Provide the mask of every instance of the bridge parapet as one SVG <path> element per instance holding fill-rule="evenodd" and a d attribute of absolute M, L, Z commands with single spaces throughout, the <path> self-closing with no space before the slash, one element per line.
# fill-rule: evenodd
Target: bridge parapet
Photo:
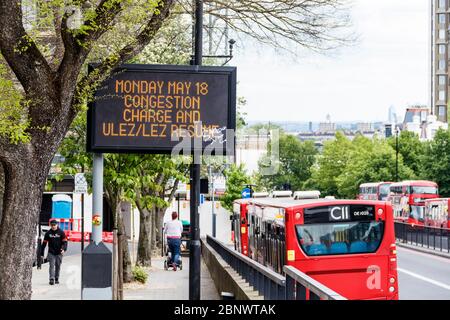
<path fill-rule="evenodd" d="M 275 272 L 271 269 L 262 265 L 229 247 L 215 238 L 207 235 L 206 242 L 227 264 L 265 299 L 270 300 L 306 300 L 309 298 L 311 300 L 346 300 L 345 298 L 330 289 L 317 281 L 291 266 L 284 266 L 284 271 L 286 277 Z"/>

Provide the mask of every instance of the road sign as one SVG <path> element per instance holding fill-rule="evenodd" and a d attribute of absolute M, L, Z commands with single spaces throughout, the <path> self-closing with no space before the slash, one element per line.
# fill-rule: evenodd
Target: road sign
<path fill-rule="evenodd" d="M 111 76 L 96 91 L 94 102 L 89 105 L 87 150 L 91 152 L 161 153 L 171 153 L 174 147 L 182 145 L 188 152 L 202 151 L 206 148 L 214 154 L 224 154 L 233 155 L 234 147 L 234 139 L 227 139 L 226 129 L 236 129 L 236 67 L 230 67 L 152 65 L 123 65 L 113 71 Z M 192 143 L 194 137 L 198 138 L 198 144 Z"/>
<path fill-rule="evenodd" d="M 200 194 L 200 204 L 204 204 L 205 200 L 205 195 L 204 194 Z"/>
<path fill-rule="evenodd" d="M 251 197 L 251 189 L 249 188 L 244 188 L 241 193 L 243 199 L 247 199 Z"/>
<path fill-rule="evenodd" d="M 76 173 L 75 176 L 74 181 L 75 179 L 75 186 L 74 193 L 87 193 L 88 189 L 88 186 L 86 178 L 84 173 Z"/>

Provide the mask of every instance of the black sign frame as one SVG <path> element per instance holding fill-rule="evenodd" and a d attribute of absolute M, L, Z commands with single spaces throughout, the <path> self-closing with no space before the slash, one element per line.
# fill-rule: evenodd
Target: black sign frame
<path fill-rule="evenodd" d="M 129 64 L 123 64 L 112 71 L 112 78 L 117 72 L 135 72 L 140 73 L 145 72 L 168 73 L 175 74 L 179 73 L 183 74 L 187 73 L 200 74 L 215 74 L 228 76 L 228 96 L 227 129 L 231 129 L 236 130 L 236 119 L 237 109 L 236 105 L 237 99 L 236 93 L 237 73 L 237 67 L 202 66 L 180 65 L 169 65 Z M 88 102 L 87 121 L 87 129 L 86 148 L 87 152 L 102 153 L 123 153 L 146 154 L 169 154 L 173 151 L 173 146 L 161 147 L 143 147 L 137 146 L 133 147 L 117 144 L 114 146 L 103 146 L 97 145 L 93 129 L 96 124 L 96 118 L 94 110 L 96 103 L 95 99 L 99 97 L 96 90 L 93 101 Z M 234 138 L 232 150 L 228 150 L 229 145 L 223 148 L 222 152 L 219 154 L 213 149 L 211 155 L 234 155 L 236 142 Z M 198 152 L 203 152 L 205 148 L 202 146 L 201 150 L 193 146 L 191 150 L 191 154 Z M 88 68 L 90 72 L 97 64 L 90 64 Z M 111 78 L 111 76 L 104 81 L 102 85 Z"/>

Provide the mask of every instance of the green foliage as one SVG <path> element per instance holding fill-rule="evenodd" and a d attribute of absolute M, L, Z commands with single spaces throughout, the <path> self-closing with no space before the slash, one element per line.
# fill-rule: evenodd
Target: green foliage
<path fill-rule="evenodd" d="M 313 167 L 311 179 L 307 183 L 307 187 L 312 188 L 316 188 L 326 195 L 339 195 L 337 178 L 344 173 L 346 167 L 349 161 L 353 147 L 351 141 L 347 139 L 343 133 L 337 132 L 335 140 L 325 142 L 322 154 L 318 158 L 317 164 Z"/>
<path fill-rule="evenodd" d="M 403 158 L 403 163 L 411 169 L 417 174 L 419 174 L 421 166 L 421 158 L 425 151 L 425 143 L 421 142 L 418 135 L 412 132 L 406 131 L 402 131 L 398 138 L 398 146 L 399 152 Z M 396 148 L 396 137 L 391 137 L 388 141 L 391 147 L 395 150 Z"/>
<path fill-rule="evenodd" d="M 27 106 L 28 104 L 21 94 L 16 88 L 13 82 L 7 78 L 7 71 L 5 66 L 0 62 L 0 137 L 4 137 L 14 144 L 29 142 L 30 138 L 27 132 L 30 123 L 26 115 Z"/>
<path fill-rule="evenodd" d="M 311 168 L 315 162 L 316 155 L 318 153 L 312 141 L 300 142 L 296 136 L 285 134 L 281 134 L 279 137 L 279 168 L 278 172 L 272 175 L 262 176 L 258 180 L 270 190 L 275 189 L 282 189 L 286 186 L 290 186 L 292 190 L 299 190 L 303 189 L 305 183 L 311 176 Z M 264 156 L 259 162 L 260 171 L 262 171 L 264 164 L 269 162 L 268 156 Z M 272 143 L 269 147 L 269 151 L 273 149 Z"/>
<path fill-rule="evenodd" d="M 358 192 L 358 188 L 360 184 L 369 182 L 390 181 L 395 181 L 395 176 L 396 152 L 387 141 L 376 139 L 371 140 L 360 135 L 356 137 L 353 141 L 348 140 L 341 132 L 336 135 L 336 140 L 325 143 L 323 152 L 313 170 L 312 177 L 307 183 L 308 187 L 317 189 L 321 191 L 323 195 L 332 195 L 341 198 L 355 198 Z M 403 159 L 400 153 L 399 158 L 399 180 L 413 179 L 416 177 L 414 172 L 407 166 L 403 163 Z"/>
<path fill-rule="evenodd" d="M 233 201 L 237 199 L 241 198 L 241 193 L 244 187 L 250 183 L 250 179 L 246 173 L 243 165 L 238 166 L 234 164 L 225 170 L 226 184 L 226 190 L 224 195 L 221 199 L 221 203 L 223 207 L 232 212 L 233 206 Z"/>
<path fill-rule="evenodd" d="M 148 279 L 148 274 L 146 270 L 143 267 L 139 266 L 135 266 L 134 268 L 133 266 L 132 272 L 134 280 L 139 282 L 145 285 Z"/>
<path fill-rule="evenodd" d="M 446 197 L 450 197 L 450 130 L 444 130 L 440 129 L 437 132 L 433 140 L 425 145 L 425 151 L 422 162 L 422 178 L 437 182 L 439 186 L 441 196 Z"/>

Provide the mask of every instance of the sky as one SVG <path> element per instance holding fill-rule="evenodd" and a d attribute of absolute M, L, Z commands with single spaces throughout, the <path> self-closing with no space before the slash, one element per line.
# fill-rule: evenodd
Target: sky
<path fill-rule="evenodd" d="M 278 53 L 271 48 L 252 45 L 239 46 L 234 50 L 235 57 L 230 64 L 238 67 L 238 95 L 246 98 L 247 104 L 244 108 L 248 121 L 324 121 L 329 113 L 332 121 L 387 121 L 389 107 L 393 105 L 402 120 L 406 106 L 415 105 L 428 105 L 429 62 L 428 41 L 429 43 L 428 0 L 354 0 L 351 11 L 352 21 L 352 29 L 359 37 L 358 41 L 329 55 L 317 54 L 308 52 L 297 58 L 285 53 Z"/>

